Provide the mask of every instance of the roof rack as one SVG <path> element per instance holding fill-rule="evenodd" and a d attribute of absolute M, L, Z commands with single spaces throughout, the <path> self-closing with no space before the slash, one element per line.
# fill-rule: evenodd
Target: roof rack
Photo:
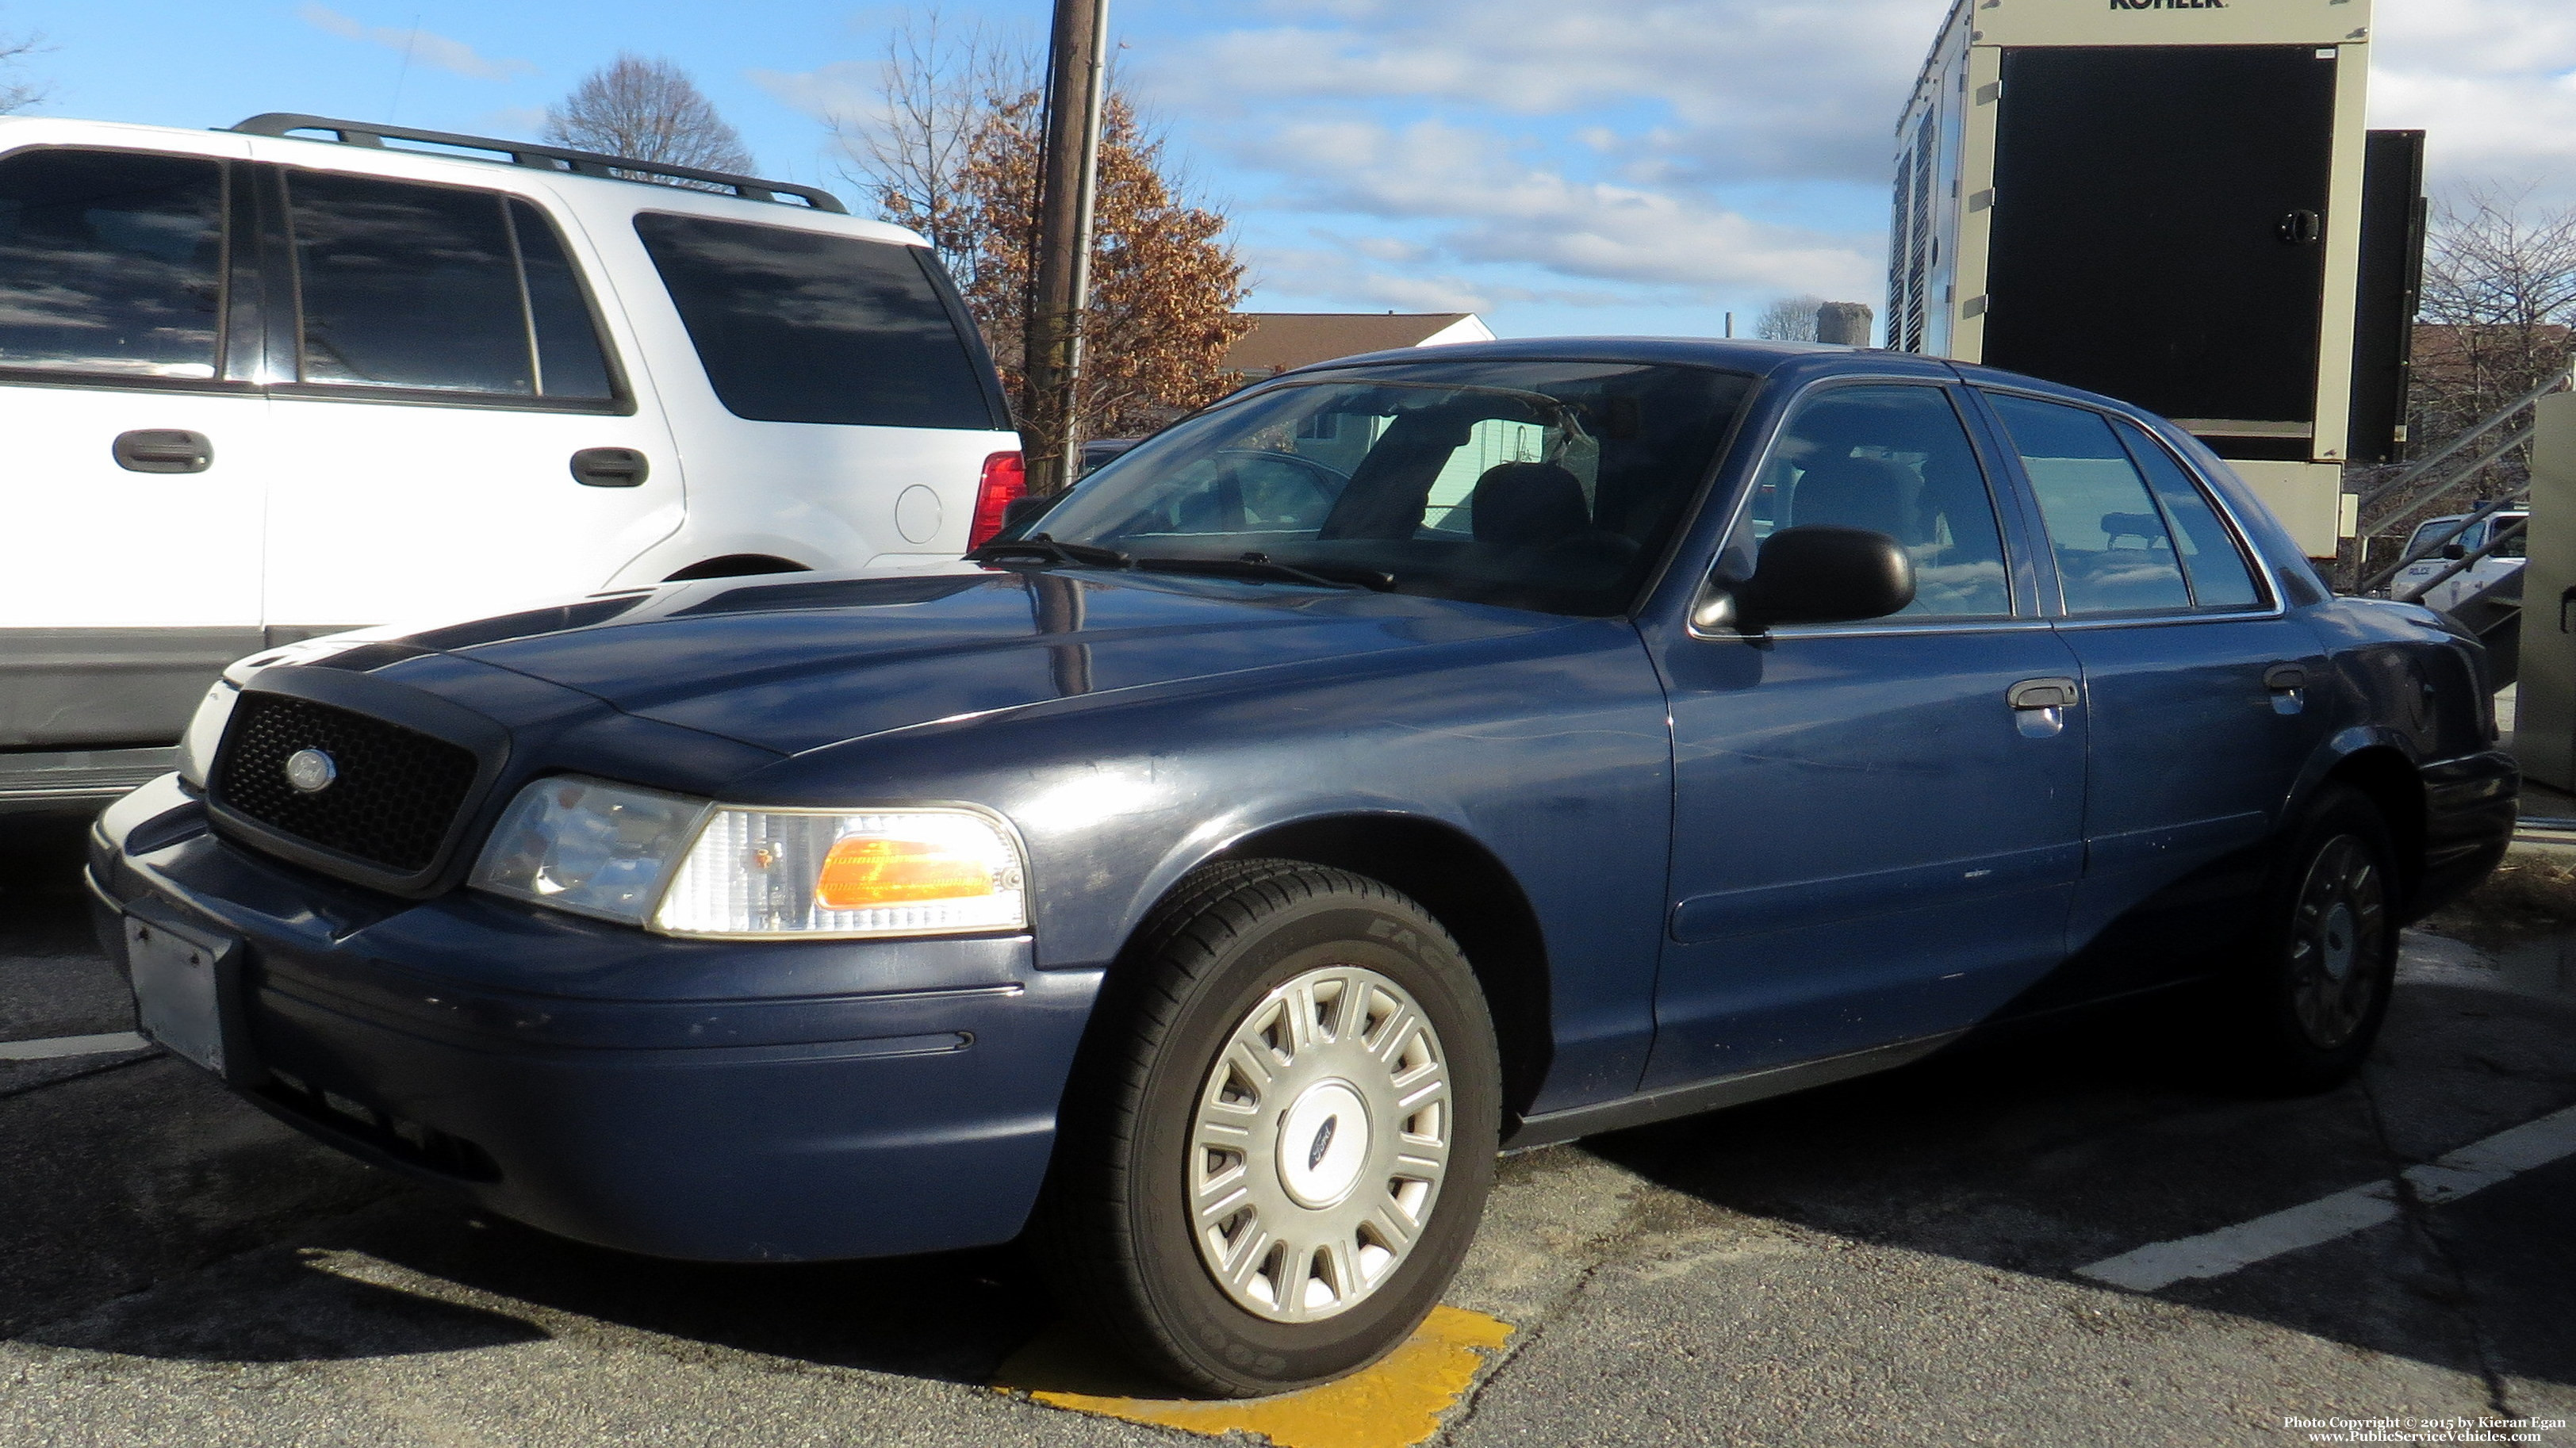
<path fill-rule="evenodd" d="M 229 129 L 236 132 L 281 138 L 320 139 L 292 134 L 301 131 L 324 132 L 339 143 L 382 149 L 411 149 L 385 147 L 387 139 L 501 154 L 511 164 L 601 178 L 656 183 L 667 178 L 727 189 L 743 199 L 787 204 L 785 197 L 796 197 L 813 210 L 847 215 L 847 208 L 830 192 L 803 185 L 637 159 L 522 142 L 290 113 L 265 113 L 248 118 Z"/>

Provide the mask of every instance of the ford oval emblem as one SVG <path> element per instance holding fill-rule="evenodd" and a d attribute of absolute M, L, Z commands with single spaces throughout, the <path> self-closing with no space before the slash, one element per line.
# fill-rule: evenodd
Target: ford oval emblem
<path fill-rule="evenodd" d="M 299 792 L 314 793 L 328 788 L 337 778 L 336 763 L 331 755 L 319 749 L 309 747 L 298 750 L 285 761 L 284 773 L 290 785 Z"/>
<path fill-rule="evenodd" d="M 1310 1148 L 1308 1167 L 1310 1171 L 1318 1168 L 1328 1152 L 1336 1131 L 1338 1117 L 1328 1117 L 1316 1135 Z"/>

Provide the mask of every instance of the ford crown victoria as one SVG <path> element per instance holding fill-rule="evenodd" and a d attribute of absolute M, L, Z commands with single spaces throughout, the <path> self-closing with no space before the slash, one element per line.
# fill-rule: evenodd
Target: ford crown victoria
<path fill-rule="evenodd" d="M 2185 1001 L 2243 1078 L 2270 1090 L 2318 1090 L 2355 1070 L 2388 1007 L 2397 930 L 2490 869 L 2510 835 L 2517 776 L 2495 743 L 2479 648 L 2422 608 L 2333 596 L 2227 468 L 2177 428 L 2111 401 L 1992 371 L 1892 353 L 1749 343 L 1553 339 L 1371 355 L 1271 378 L 1133 448 L 945 573 L 676 583 L 415 633 L 319 640 L 237 665 L 191 727 L 184 768 L 115 804 L 97 826 L 90 878 L 150 1033 L 268 1111 L 365 1159 L 567 1237 L 686 1259 L 813 1260 L 1028 1241 L 1063 1299 L 1157 1371 L 1210 1394 L 1261 1394 L 1347 1372 L 1398 1344 L 1438 1298 L 1474 1233 L 1498 1149 L 1559 1141 L 1902 1065 L 1987 1028 L 2159 995 Z"/>

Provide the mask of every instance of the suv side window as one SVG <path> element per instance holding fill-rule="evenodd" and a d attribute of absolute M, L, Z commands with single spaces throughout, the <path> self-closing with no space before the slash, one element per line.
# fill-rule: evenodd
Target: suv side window
<path fill-rule="evenodd" d="M 635 228 L 672 298 L 719 400 L 736 416 L 753 421 L 987 430 L 995 426 L 980 376 L 955 321 L 925 269 L 922 248 L 792 228 L 647 212 L 636 217 Z"/>
<path fill-rule="evenodd" d="M 40 149 L 0 160 L 0 366 L 136 378 L 212 380 L 217 374 L 222 273 L 223 164 L 213 159 L 125 152 Z"/>
<path fill-rule="evenodd" d="M 2017 449 L 2051 539 L 2066 613 L 2084 615 L 2187 609 L 2192 601 L 2166 517 L 2106 417 L 2089 409 L 2008 394 L 1988 393 Z"/>
<path fill-rule="evenodd" d="M 1800 402 L 1764 463 L 1747 519 L 1756 540 L 1784 527 L 1821 523 L 1870 529 L 1893 535 L 1914 558 L 1917 598 L 1897 616 L 2008 617 L 2012 611 L 2003 545 L 1991 493 L 1969 437 L 1946 391 L 1934 385 L 1830 385 Z"/>
<path fill-rule="evenodd" d="M 300 377 L 306 383 L 596 401 L 612 396 L 606 363 L 576 278 L 552 228 L 532 205 L 493 193 L 320 172 L 294 172 L 290 178 L 290 216 L 302 320 Z"/>

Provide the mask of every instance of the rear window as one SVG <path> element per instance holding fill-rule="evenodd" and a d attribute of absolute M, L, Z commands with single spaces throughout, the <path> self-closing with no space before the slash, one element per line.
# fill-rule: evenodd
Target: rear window
<path fill-rule="evenodd" d="M 917 248 L 797 229 L 665 214 L 643 214 L 636 228 L 677 308 L 718 398 L 736 416 L 757 421 L 989 430 L 995 425 L 977 367 Z"/>

